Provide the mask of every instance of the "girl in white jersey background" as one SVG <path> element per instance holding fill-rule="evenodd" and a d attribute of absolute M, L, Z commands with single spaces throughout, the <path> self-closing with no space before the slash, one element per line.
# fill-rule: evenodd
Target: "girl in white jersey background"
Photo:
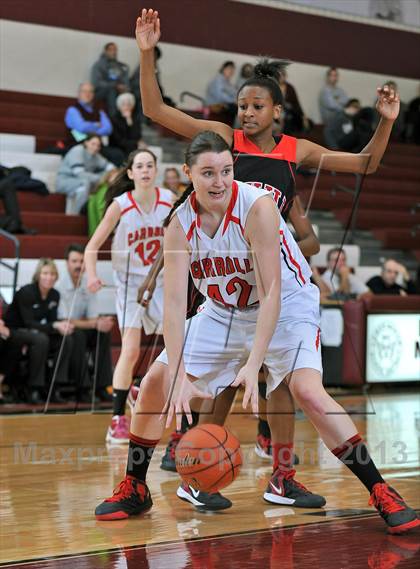
<path fill-rule="evenodd" d="M 115 228 L 112 246 L 112 263 L 116 288 L 116 304 L 118 320 L 122 339 L 121 353 L 113 375 L 113 416 L 105 438 L 109 444 L 128 444 L 129 421 L 125 414 L 126 401 L 132 381 L 132 373 L 140 353 L 141 329 L 147 334 L 160 333 L 163 314 L 163 278 L 158 279 L 156 291 L 147 308 L 140 306 L 137 302 L 137 291 L 146 278 L 163 242 L 163 222 L 171 209 L 173 200 L 172 192 L 155 186 L 157 171 L 156 157 L 149 149 L 134 150 L 129 156 L 125 167 L 108 190 L 106 198 L 106 214 L 87 245 L 85 257 L 89 291 L 97 292 L 103 284 L 97 276 L 96 271 L 97 252 Z"/>
<path fill-rule="evenodd" d="M 245 385 L 243 408 L 250 403 L 254 413 L 258 412 L 258 373 L 263 362 L 268 369 L 267 390 L 274 405 L 281 381 L 287 381 L 293 396 L 315 427 L 326 445 L 359 479 L 371 493 L 371 503 L 377 508 L 392 533 L 401 533 L 420 525 L 415 512 L 405 504 L 401 496 L 383 480 L 353 422 L 343 408 L 328 395 L 322 385 L 321 370 L 310 347 L 303 346 L 302 362 L 293 369 L 285 360 L 288 338 L 299 325 L 305 326 L 305 330 L 296 332 L 297 337 L 307 337 L 312 328 L 314 345 L 320 342 L 316 324 L 319 298 L 312 298 L 313 285 L 296 288 L 286 276 L 281 275 L 279 231 L 287 239 L 290 252 L 293 240 L 270 195 L 260 188 L 250 192 L 247 184 L 233 181 L 233 160 L 230 148 L 221 136 L 206 130 L 195 137 L 186 152 L 186 173 L 194 184 L 184 194 L 186 200 L 176 209 L 165 234 L 164 253 L 165 262 L 164 291 L 164 333 L 166 349 L 152 366 L 142 382 L 132 418 L 126 476 L 112 496 L 97 507 L 95 513 L 97 520 L 123 519 L 150 509 L 152 501 L 146 482 L 146 475 L 153 452 L 163 433 L 162 408 L 167 415 L 167 428 L 175 415 L 178 429 L 183 412 L 192 423 L 190 400 L 196 397 L 207 399 L 215 396 L 229 386 Z M 301 488 L 306 500 L 309 491 L 294 479 L 294 472 L 280 464 L 270 479 L 264 498 L 271 503 L 297 505 Z M 188 272 L 207 299 L 198 313 L 186 322 Z M 218 493 L 209 495 L 214 504 L 207 500 L 208 509 L 226 509 L 231 503 Z M 189 486 L 181 485 L 177 496 L 192 503 L 199 493 Z M 270 414 L 269 418 L 274 444 L 277 444 L 278 416 Z M 322 507 L 325 503 L 324 498 L 312 494 L 314 502 L 310 507 Z M 289 289 L 287 294 L 281 295 L 280 279 Z M 285 306 L 285 315 L 280 316 L 280 295 Z M 285 367 L 294 370 L 285 377 Z M 299 307 L 299 319 L 293 312 Z M 308 269 L 302 266 L 301 277 Z"/>

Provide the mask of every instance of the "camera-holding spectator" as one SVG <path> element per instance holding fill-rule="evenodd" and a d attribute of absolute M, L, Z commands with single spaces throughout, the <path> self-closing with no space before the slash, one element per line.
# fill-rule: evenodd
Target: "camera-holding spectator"
<path fill-rule="evenodd" d="M 142 132 L 140 116 L 135 110 L 136 102 L 134 95 L 130 93 L 124 93 L 119 95 L 116 101 L 117 111 L 112 117 L 112 122 L 113 130 L 110 139 L 111 145 L 120 149 L 124 154 L 125 159 L 130 152 L 144 145 L 142 138 Z"/>
<path fill-rule="evenodd" d="M 211 107 L 212 107 L 218 112 L 222 112 L 225 114 L 230 125 L 233 125 L 236 117 L 237 110 L 236 97 L 237 93 L 235 85 L 232 84 L 232 79 L 235 72 L 235 65 L 233 61 L 226 61 L 221 67 L 218 73 L 209 83 L 206 90 L 206 104 Z"/>
<path fill-rule="evenodd" d="M 58 193 L 66 194 L 66 214 L 79 214 L 84 204 L 87 202 L 90 191 L 93 187 L 99 181 L 106 171 L 114 169 L 115 165 L 108 161 L 100 154 L 101 148 L 101 139 L 96 135 L 88 136 L 82 143 L 75 146 L 69 150 L 62 160 L 57 176 L 56 185 L 56 189 Z"/>
<path fill-rule="evenodd" d="M 164 174 L 163 183 L 163 187 L 168 189 L 172 191 L 177 197 L 177 199 L 183 194 L 186 188 L 185 184 L 182 183 L 180 174 L 177 168 L 173 167 L 169 167 L 165 169 Z"/>
<path fill-rule="evenodd" d="M 5 323 L 11 332 L 11 337 L 27 345 L 29 349 L 29 375 L 28 379 L 29 401 L 33 403 L 40 403 L 45 400 L 47 387 L 45 383 L 47 358 L 52 357 L 57 368 L 56 375 L 56 385 L 68 384 L 68 374 L 69 358 L 72 348 L 71 335 L 74 329 L 71 323 L 63 321 L 59 321 L 57 312 L 60 296 L 54 286 L 58 278 L 57 268 L 53 260 L 44 258 L 39 261 L 34 274 L 32 283 L 24 286 L 16 293 L 5 317 Z M 55 392 L 55 400 L 62 401 L 58 391 Z M 69 336 L 64 342 L 61 348 L 63 336 Z"/>
<path fill-rule="evenodd" d="M 245 81 L 253 76 L 254 69 L 254 65 L 250 63 L 244 63 L 241 68 L 240 71 L 239 75 L 236 82 L 236 90 L 239 91 L 242 86 L 245 82 Z"/>
<path fill-rule="evenodd" d="M 102 400 L 107 401 L 113 400 L 106 389 L 112 382 L 111 337 L 110 333 L 114 324 L 114 316 L 99 316 L 96 295 L 89 293 L 86 286 L 86 280 L 83 272 L 84 250 L 79 244 L 70 244 L 66 252 L 66 269 L 57 283 L 56 288 L 60 294 L 60 301 L 58 311 L 59 318 L 70 322 L 74 329 L 72 337 L 73 341 L 70 359 L 70 375 L 73 381 L 78 387 L 77 397 L 79 401 L 89 401 L 91 397 L 88 391 L 88 371 L 87 360 L 85 356 L 88 350 L 93 352 L 94 361 L 98 362 L 96 391 L 96 395 Z"/>
<path fill-rule="evenodd" d="M 331 248 L 327 254 L 327 259 L 328 269 L 320 276 L 329 289 L 330 293 L 330 298 L 335 298 L 338 300 L 344 300 L 362 295 L 370 292 L 369 288 L 355 275 L 351 273 L 351 268 L 347 265 L 346 252 L 340 248 Z"/>
<path fill-rule="evenodd" d="M 393 259 L 388 259 L 383 264 L 381 274 L 372 278 L 366 283 L 370 290 L 375 294 L 398 295 L 405 296 L 408 294 L 416 294 L 417 292 L 415 282 L 411 279 L 406 267 L 399 263 Z M 401 286 L 396 282 L 400 274 L 405 286 Z"/>
<path fill-rule="evenodd" d="M 319 99 L 319 108 L 323 124 L 327 126 L 336 114 L 343 109 L 349 98 L 343 89 L 337 85 L 339 78 L 339 74 L 336 68 L 332 67 L 327 70 L 326 77 L 326 83 L 320 92 Z"/>
<path fill-rule="evenodd" d="M 306 116 L 302 108 L 297 94 L 295 89 L 287 80 L 287 74 L 286 70 L 283 70 L 280 75 L 279 85 L 283 95 L 283 110 L 284 114 L 283 123 L 283 130 L 284 134 L 296 134 L 311 130 L 310 129 L 310 121 Z"/>
<path fill-rule="evenodd" d="M 105 45 L 103 52 L 97 62 L 93 65 L 91 75 L 91 81 L 95 88 L 95 95 L 97 99 L 105 102 L 107 109 L 110 114 L 114 113 L 116 109 L 116 100 L 118 95 L 129 90 L 129 67 L 124 63 L 118 61 L 118 50 L 117 46 L 114 42 L 110 42 Z"/>
<path fill-rule="evenodd" d="M 340 150 L 350 152 L 359 152 L 367 145 L 373 134 L 372 124 L 374 116 L 374 112 L 369 108 L 362 109 L 359 99 L 353 98 L 347 101 L 342 111 L 337 112 L 326 127 L 324 131 L 325 140 L 328 146 L 334 150 Z"/>

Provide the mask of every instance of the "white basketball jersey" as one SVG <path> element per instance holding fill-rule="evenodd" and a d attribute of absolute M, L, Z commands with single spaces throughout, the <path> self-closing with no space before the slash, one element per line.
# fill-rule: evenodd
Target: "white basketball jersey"
<path fill-rule="evenodd" d="M 232 197 L 224 218 L 213 238 L 206 235 L 201 229 L 196 200 L 195 192 L 175 211 L 192 249 L 190 271 L 196 288 L 205 296 L 225 305 L 245 308 L 259 301 L 251 250 L 244 236 L 244 229 L 249 211 L 257 199 L 267 195 L 267 191 L 235 180 L 232 190 Z M 283 218 L 279 215 L 279 232 L 282 243 L 281 250 L 281 268 L 282 272 L 281 291 L 282 301 L 310 282 L 311 270 L 294 239 Z"/>
<path fill-rule="evenodd" d="M 121 217 L 115 232 L 112 244 L 112 261 L 113 269 L 124 274 L 131 274 L 146 275 L 149 271 L 163 242 L 163 222 L 169 213 L 172 206 L 173 194 L 170 190 L 155 187 L 155 202 L 150 212 L 143 211 L 140 204 L 136 202 L 131 192 L 127 192 L 115 198 L 121 210 Z"/>

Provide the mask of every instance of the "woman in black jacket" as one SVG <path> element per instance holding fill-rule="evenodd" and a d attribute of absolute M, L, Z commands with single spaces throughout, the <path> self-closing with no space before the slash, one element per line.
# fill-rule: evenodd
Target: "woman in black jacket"
<path fill-rule="evenodd" d="M 110 144 L 122 150 L 126 156 L 132 151 L 138 148 L 142 143 L 142 135 L 140 115 L 135 111 L 135 97 L 130 93 L 124 93 L 119 95 L 116 101 L 118 111 L 111 117 L 113 129 L 110 139 Z"/>
<path fill-rule="evenodd" d="M 53 288 L 58 278 L 57 268 L 53 260 L 44 258 L 39 261 L 31 283 L 19 289 L 7 311 L 5 318 L 5 323 L 13 332 L 13 336 L 18 338 L 29 347 L 29 372 L 28 385 L 30 403 L 40 403 L 45 399 L 46 393 L 45 373 L 47 357 L 53 357 L 57 368 L 56 384 L 68 383 L 68 375 L 69 355 L 71 351 L 73 325 L 68 322 L 57 320 L 57 312 L 60 296 L 58 291 Z M 55 393 L 55 399 L 60 400 L 59 394 Z M 63 348 L 59 358 L 60 348 L 63 342 Z"/>

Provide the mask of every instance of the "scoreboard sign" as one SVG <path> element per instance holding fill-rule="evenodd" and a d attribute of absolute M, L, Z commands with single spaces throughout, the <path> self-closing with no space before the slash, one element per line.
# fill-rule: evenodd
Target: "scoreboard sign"
<path fill-rule="evenodd" d="M 384 382 L 413 381 L 420 381 L 420 314 L 367 314 L 366 379 L 367 383 Z"/>

